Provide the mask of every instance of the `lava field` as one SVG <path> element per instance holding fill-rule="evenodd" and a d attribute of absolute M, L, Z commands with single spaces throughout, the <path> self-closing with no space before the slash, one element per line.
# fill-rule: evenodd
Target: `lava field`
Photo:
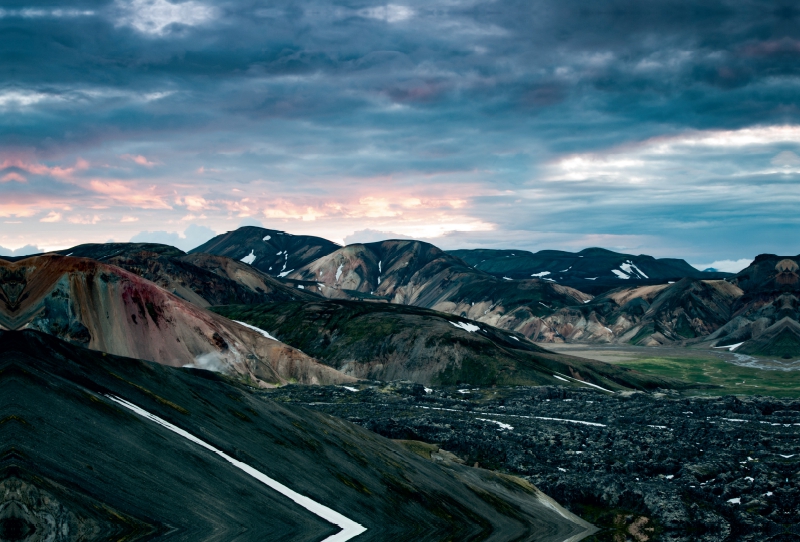
<path fill-rule="evenodd" d="M 377 383 L 354 386 L 309 387 L 292 385 L 262 393 L 274 400 L 295 403 L 351 421 L 389 438 L 434 444 L 468 464 L 524 477 L 573 512 L 601 528 L 593 540 L 634 541 L 657 540 L 800 541 L 800 402 L 763 397 L 684 397 L 674 393 L 607 393 L 556 386 L 491 388 L 433 389 L 410 383 Z"/>

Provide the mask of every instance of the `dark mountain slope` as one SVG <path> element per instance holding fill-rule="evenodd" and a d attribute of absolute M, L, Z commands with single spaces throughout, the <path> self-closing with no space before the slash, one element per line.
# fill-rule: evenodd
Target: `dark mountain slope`
<path fill-rule="evenodd" d="M 416 241 L 397 240 L 375 243 L 350 245 L 322 258 L 291 274 L 289 278 L 330 298 L 363 298 L 428 308 L 469 318 L 505 329 L 520 331 L 527 334 L 527 325 L 558 308 L 583 303 L 592 297 L 571 288 L 540 280 L 509 281 L 497 278 L 471 267 L 461 260 L 427 243 Z"/>
<path fill-rule="evenodd" d="M 266 540 L 319 541 L 340 529 L 241 471 L 223 454 L 367 528 L 353 540 L 366 541 L 531 540 L 550 542 L 579 539 L 593 530 L 524 481 L 445 461 L 437 464 L 407 451 L 401 446 L 355 425 L 298 407 L 281 406 L 205 371 L 183 370 L 88 351 L 35 332 L 0 332 L 0 484 L 13 490 L 0 494 L 0 525 L 9 532 L 35 533 L 41 539 L 64 541 L 92 540 L 261 541 Z M 119 397 L 219 450 L 217 454 L 110 399 Z"/>
<path fill-rule="evenodd" d="M 141 277 L 114 266 L 83 258 L 44 255 L 10 263 L 0 259 L 0 329 L 35 329 L 94 350 L 144 359 L 173 366 L 195 365 L 237 375 L 260 385 L 284 383 L 291 380 L 309 383 L 337 383 L 352 380 L 288 346 L 185 301 Z"/>
<path fill-rule="evenodd" d="M 589 248 L 576 253 L 553 250 L 545 250 L 534 253 L 522 250 L 504 250 L 482 249 L 448 251 L 452 255 L 457 256 L 476 268 L 498 277 L 508 277 L 514 279 L 522 279 L 538 276 L 546 280 L 550 280 L 596 295 L 615 287 L 626 286 L 633 281 L 636 285 L 651 284 L 660 284 L 688 277 L 698 279 L 721 279 L 732 275 L 727 273 L 715 273 L 699 271 L 682 259 L 664 258 L 658 259 L 645 255 L 634 255 L 619 253 L 600 248 Z"/>
<path fill-rule="evenodd" d="M 523 385 L 564 384 L 574 377 L 576 386 L 585 387 L 584 381 L 610 389 L 628 388 L 641 389 L 681 387 L 683 383 L 651 377 L 612 365 L 549 352 L 527 341 L 521 336 L 426 309 L 397 305 L 338 300 L 332 301 L 218 307 L 213 309 L 220 314 L 258 327 L 345 373 L 360 378 L 380 380 L 409 380 L 428 385 Z"/>
<path fill-rule="evenodd" d="M 309 294 L 288 286 L 248 265 L 225 257 L 206 254 L 187 254 L 172 246 L 147 243 L 110 243 L 80 245 L 56 253 L 78 257 L 89 258 L 116 266 L 140 276 L 201 307 L 224 304 L 278 302 L 314 298 Z"/>
<path fill-rule="evenodd" d="M 283 276 L 337 250 L 340 246 L 323 238 L 290 234 L 282 231 L 250 226 L 246 226 L 218 236 L 188 252 L 192 254 L 205 253 L 226 257 L 249 264 L 261 271 L 273 276 Z"/>

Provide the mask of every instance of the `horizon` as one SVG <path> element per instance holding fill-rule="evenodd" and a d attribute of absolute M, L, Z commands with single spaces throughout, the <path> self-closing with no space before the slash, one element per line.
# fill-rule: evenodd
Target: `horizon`
<path fill-rule="evenodd" d="M 83 243 L 149 241 L 169 244 L 185 250 L 242 225 L 258 225 L 301 235 L 316 235 L 343 244 L 393 238 L 415 238 L 448 250 L 468 248 L 577 251 L 595 246 L 619 252 L 684 259 L 697 268 L 740 269 L 760 253 L 798 254 L 796 205 L 800 202 L 799 11 L 783 2 L 721 2 L 700 8 L 689 2 L 595 2 L 567 7 L 551 0 L 532 3 L 465 1 L 417 2 L 271 3 L 147 0 L 21 4 L 0 12 L 4 56 L 0 103 L 0 254 L 58 250 Z"/>

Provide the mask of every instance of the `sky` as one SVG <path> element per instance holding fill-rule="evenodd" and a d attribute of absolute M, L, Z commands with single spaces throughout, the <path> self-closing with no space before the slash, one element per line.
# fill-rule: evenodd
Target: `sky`
<path fill-rule="evenodd" d="M 187 250 L 218 234 L 248 224 L 329 238 L 341 244 L 411 236 L 446 248 L 580 249 L 597 246 L 630 253 L 683 258 L 695 265 L 737 270 L 759 253 L 797 254 L 800 199 L 800 13 L 792 2 L 635 0 L 481 0 L 370 1 L 142 0 L 43 2 L 10 0 L 0 5 L 0 254 L 59 249 L 87 242 L 143 240 L 165 242 Z"/>

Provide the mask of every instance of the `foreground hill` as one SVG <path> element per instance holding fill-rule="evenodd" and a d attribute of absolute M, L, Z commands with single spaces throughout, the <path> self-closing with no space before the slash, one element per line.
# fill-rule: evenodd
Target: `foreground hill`
<path fill-rule="evenodd" d="M 501 278 L 523 279 L 537 277 L 573 287 L 581 291 L 597 295 L 613 288 L 627 287 L 630 282 L 637 285 L 650 284 L 661 284 L 686 278 L 703 279 L 719 279 L 732 276 L 726 273 L 700 271 L 681 259 L 667 258 L 657 259 L 647 255 L 634 255 L 615 252 L 600 248 L 588 248 L 576 253 L 554 250 L 545 250 L 534 253 L 522 250 L 497 250 L 489 249 L 455 250 L 448 252 L 462 259 L 471 266 Z"/>
<path fill-rule="evenodd" d="M 311 383 L 337 383 L 353 379 L 318 363 L 302 352 L 185 301 L 140 277 L 116 267 L 85 258 L 44 255 L 11 263 L 0 259 L 0 327 L 7 329 L 36 329 L 78 345 L 113 354 L 139 358 L 176 367 L 194 365 L 237 375 L 260 385 L 279 384 L 292 380 Z"/>
<path fill-rule="evenodd" d="M 204 371 L 184 370 L 84 350 L 37 332 L 0 332 L 0 396 L 7 399 L 0 406 L 0 485 L 3 489 L 3 539 L 28 540 L 89 541 L 111 540 L 240 541 L 427 541 L 460 540 L 560 542 L 567 539 L 577 541 L 595 530 L 523 480 L 457 464 L 440 452 L 437 463 L 419 456 L 398 444 L 352 424 L 296 406 L 282 406 Z"/>
<path fill-rule="evenodd" d="M 184 299 L 202 307 L 225 304 L 278 302 L 312 298 L 312 296 L 289 286 L 247 264 L 224 257 L 201 253 L 189 254 L 171 246 L 151 243 L 108 243 L 104 244 L 85 244 L 56 252 L 68 256 L 88 258 L 119 267 L 148 280 Z"/>
<path fill-rule="evenodd" d="M 469 266 L 463 261 L 427 243 L 416 241 L 395 240 L 375 243 L 348 245 L 290 274 L 288 278 L 310 291 L 315 291 L 329 298 L 367 299 L 428 308 L 464 317 L 505 329 L 523 330 L 530 323 L 558 308 L 584 303 L 592 297 L 571 288 L 538 279 L 515 281 L 503 280 Z"/>
<path fill-rule="evenodd" d="M 310 236 L 294 235 L 282 231 L 250 226 L 245 226 L 215 237 L 202 245 L 191 250 L 190 254 L 203 253 L 221 256 L 244 262 L 269 275 L 283 277 L 315 260 L 325 256 L 340 248 L 337 244 L 322 238 Z"/>
<path fill-rule="evenodd" d="M 220 314 L 255 326 L 346 374 L 359 378 L 375 380 L 407 380 L 429 385 L 472 385 L 476 386 L 557 384 L 614 390 L 627 388 L 644 389 L 684 387 L 686 383 L 650 376 L 609 364 L 550 352 L 529 342 L 522 336 L 426 309 L 390 304 L 336 300 L 301 302 L 213 308 Z"/>

